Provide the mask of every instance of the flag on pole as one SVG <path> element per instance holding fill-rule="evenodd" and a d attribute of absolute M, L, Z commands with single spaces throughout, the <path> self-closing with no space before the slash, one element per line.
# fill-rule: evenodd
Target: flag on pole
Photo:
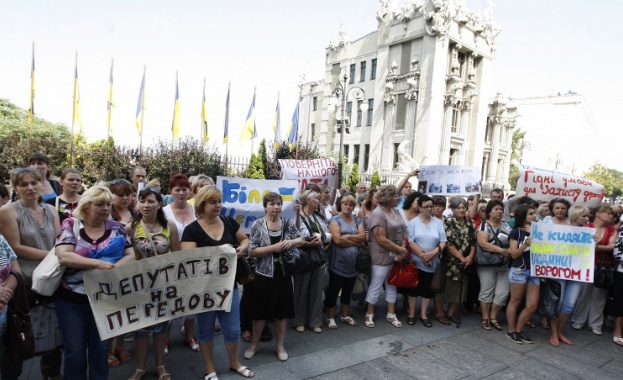
<path fill-rule="evenodd" d="M 255 97 L 256 93 L 254 88 L 254 94 L 252 102 L 245 122 L 238 142 L 243 142 L 247 140 L 251 139 L 257 136 L 255 129 Z"/>
<path fill-rule="evenodd" d="M 30 106 L 28 112 L 28 121 L 31 126 L 32 124 L 35 112 L 34 111 L 35 84 L 35 45 L 33 41 L 32 48 L 32 55 L 31 74 L 31 78 L 30 101 Z"/>
<path fill-rule="evenodd" d="M 139 136 L 142 136 L 142 119 L 144 110 L 145 98 L 145 75 L 146 67 L 144 67 L 144 71 L 139 92 L 139 96 L 137 105 L 136 118 L 135 122 L 138 130 Z"/>
<path fill-rule="evenodd" d="M 224 132 L 223 143 L 227 145 L 228 139 L 228 130 L 229 116 L 229 112 L 230 96 L 231 82 L 229 82 L 228 85 L 228 89 L 226 101 L 226 109 L 224 127 Z"/>
<path fill-rule="evenodd" d="M 297 102 L 296 106 L 289 128 L 288 140 L 287 140 L 290 147 L 291 148 L 296 145 L 298 138 L 298 134 L 299 112 L 299 102 Z"/>
<path fill-rule="evenodd" d="M 279 92 L 278 94 L 278 98 L 275 113 L 273 125 L 273 130 L 275 134 L 274 138 L 273 149 L 277 149 L 281 141 L 281 137 L 282 131 L 281 133 L 280 118 L 280 111 L 279 96 Z"/>
<path fill-rule="evenodd" d="M 203 93 L 202 103 L 201 110 L 201 140 L 202 140 L 204 144 L 208 142 L 209 138 L 208 131 L 207 116 L 206 95 L 205 97 L 206 80 L 204 76 Z"/>
<path fill-rule="evenodd" d="M 176 71 L 176 82 L 175 97 L 173 117 L 172 128 L 172 136 L 173 140 L 178 139 L 179 137 L 179 129 L 180 109 L 179 90 L 178 79 L 178 75 Z"/>
<path fill-rule="evenodd" d="M 109 91 L 107 103 L 107 123 L 108 133 L 109 135 L 112 131 L 112 108 L 114 107 L 113 98 L 113 71 L 114 59 L 111 60 L 111 65 L 109 79 Z"/>
<path fill-rule="evenodd" d="M 82 123 L 80 109 L 80 99 L 78 79 L 77 61 L 78 57 L 78 53 L 76 51 L 75 70 L 74 84 L 73 95 L 73 108 L 72 129 L 72 133 L 74 126 L 78 126 L 78 131 L 81 132 L 82 130 Z"/>

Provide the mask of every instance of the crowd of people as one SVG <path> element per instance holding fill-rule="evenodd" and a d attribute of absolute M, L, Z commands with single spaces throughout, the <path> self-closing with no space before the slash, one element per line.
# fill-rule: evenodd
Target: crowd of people
<path fill-rule="evenodd" d="M 168 180 L 169 195 L 162 194 L 159 180 L 149 181 L 144 168 L 136 167 L 127 179 L 116 179 L 84 189 L 80 171 L 70 168 L 62 170 L 58 182 L 53 175 L 48 157 L 39 153 L 32 155 L 29 166 L 12 172 L 12 195 L 4 185 L 0 191 L 0 352 L 11 349 L 3 346 L 8 305 L 14 293 L 17 275 L 24 279 L 29 307 L 55 307 L 62 343 L 41 357 L 41 375 L 53 379 L 106 379 L 111 368 L 135 359 L 135 369 L 129 379 L 139 380 L 146 374 L 149 336 L 153 338 L 155 369 L 159 380 L 172 379 L 164 364 L 170 338 L 170 320 L 107 340 L 101 341 L 81 277 L 90 269 L 109 270 L 137 260 L 199 247 L 231 245 L 250 268 L 252 281 L 241 281 L 233 290 L 231 311 L 213 311 L 183 317 L 182 332 L 187 348 L 202 353 L 205 380 L 219 379 L 213 359 L 215 332 L 222 331 L 230 370 L 251 379 L 255 372 L 240 361 L 239 339 L 249 343 L 242 356 L 248 361 L 254 358 L 264 342 L 274 340 L 276 357 L 281 361 L 289 360 L 284 341 L 288 329 L 301 333 L 308 329 L 315 333 L 346 327 L 374 328 L 377 322 L 376 307 L 382 294 L 387 302 L 385 320 L 397 329 L 418 324 L 425 326 L 460 324 L 461 316 L 480 311 L 482 329 L 503 331 L 515 344 L 532 344 L 525 327 L 550 329 L 550 345 L 573 344 L 566 325 L 576 330 L 586 327 L 599 336 L 609 316 L 614 317 L 613 343 L 623 346 L 623 207 L 603 205 L 593 211 L 559 197 L 542 203 L 525 196 L 507 201 L 502 190 L 494 189 L 488 202 L 478 196 L 432 196 L 413 191 L 409 179 L 419 173 L 414 169 L 396 184 L 367 189 L 367 184 L 358 184 L 353 191 L 309 184 L 296 201 L 294 218 L 283 217 L 283 198 L 275 192 L 267 192 L 261 201 L 266 215 L 253 222 L 249 236 L 234 218 L 221 216 L 223 195 L 211 178 L 201 175 L 189 178 L 180 172 Z M 562 289 L 556 315 L 538 315 L 543 279 L 531 274 L 530 236 L 534 223 L 594 227 L 595 263 L 615 266 L 614 283 L 609 290 L 584 282 L 557 280 Z M 53 248 L 65 270 L 60 287 L 50 298 L 31 291 L 33 271 Z M 407 260 L 416 264 L 418 283 L 408 287 L 397 287 L 388 280 L 395 264 Z M 2 379 L 18 379 L 23 363 L 8 360 L 2 354 L 1 369 Z M 440 271 L 447 280 L 441 291 L 434 283 Z M 359 320 L 350 305 L 365 311 Z M 397 302 L 401 295 L 403 314 L 398 313 Z M 506 309 L 505 327 L 499 316 Z M 125 347 L 133 340 L 133 350 Z"/>

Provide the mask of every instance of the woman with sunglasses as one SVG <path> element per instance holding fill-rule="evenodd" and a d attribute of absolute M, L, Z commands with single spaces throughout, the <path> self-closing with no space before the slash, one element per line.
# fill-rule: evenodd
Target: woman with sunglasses
<path fill-rule="evenodd" d="M 161 193 L 154 187 L 146 187 L 138 193 L 138 212 L 133 218 L 130 224 L 126 225 L 125 229 L 131 241 L 136 259 L 139 260 L 180 250 L 178 231 L 174 223 L 168 220 L 164 214 Z M 148 335 L 153 335 L 156 370 L 159 380 L 170 380 L 170 376 L 164 366 L 165 347 L 168 339 L 169 320 L 134 332 L 134 343 L 136 359 L 136 368 L 134 373 L 128 380 L 140 380 L 145 374 L 147 355 Z"/>
<path fill-rule="evenodd" d="M 76 209 L 81 196 L 78 192 L 80 191 L 82 183 L 81 173 L 78 169 L 70 168 L 64 170 L 61 175 L 60 182 L 62 193 L 56 198 L 48 200 L 46 203 L 55 206 L 59 214 L 61 224 L 65 219 L 73 216 L 73 211 Z"/>

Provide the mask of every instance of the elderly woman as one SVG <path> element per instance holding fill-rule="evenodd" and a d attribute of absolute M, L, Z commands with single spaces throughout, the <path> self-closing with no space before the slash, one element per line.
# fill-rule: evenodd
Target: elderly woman
<path fill-rule="evenodd" d="M 175 223 L 180 239 L 183 235 L 183 232 L 186 226 L 196 220 L 194 208 L 188 201 L 191 185 L 189 180 L 184 174 L 178 173 L 171 177 L 169 183 L 170 192 L 174 201 L 163 208 L 166 217 Z M 195 319 L 194 314 L 184 317 L 182 333 L 185 337 L 184 342 L 191 350 L 196 351 L 200 350 L 198 342 L 194 337 L 194 333 Z"/>
<path fill-rule="evenodd" d="M 485 330 L 490 331 L 494 328 L 501 331 L 502 327 L 498 321 L 497 316 L 502 307 L 506 305 L 509 293 L 508 267 L 507 263 L 510 257 L 508 236 L 510 232 L 508 224 L 502 221 L 504 206 L 500 200 L 489 200 L 486 209 L 486 218 L 479 227 L 477 234 L 477 250 L 482 250 L 484 255 L 503 255 L 504 263 L 500 265 L 488 266 L 479 262 L 477 267 L 477 271 L 481 286 L 479 297 L 482 313 L 481 327 Z"/>
<path fill-rule="evenodd" d="M 523 204 L 515 208 L 514 213 L 515 226 L 509 236 L 509 249 L 511 256 L 511 267 L 509 271 L 510 297 L 506 312 L 508 325 L 507 337 L 517 344 L 527 343 L 532 344 L 532 340 L 523 333 L 523 329 L 536 311 L 538 307 L 540 295 L 540 279 L 531 275 L 531 269 L 530 252 L 532 223 L 536 221 L 538 216 L 533 205 Z M 518 316 L 518 310 L 525 295 L 525 307 Z"/>
<path fill-rule="evenodd" d="M 403 259 L 407 253 L 405 237 L 406 233 L 406 225 L 395 208 L 398 203 L 399 193 L 394 185 L 386 185 L 381 187 L 375 195 L 379 205 L 371 214 L 369 227 L 370 231 L 369 246 L 372 262 L 372 272 L 371 281 L 366 298 L 368 304 L 364 322 L 366 326 L 371 328 L 375 327 L 374 318 L 374 309 L 384 284 L 385 286 L 385 298 L 388 305 L 386 319 L 394 326 L 398 328 L 402 326 L 395 313 L 395 307 L 397 290 L 396 286 L 386 283 L 394 263 Z"/>
<path fill-rule="evenodd" d="M 73 211 L 76 209 L 81 196 L 78 192 L 81 190 L 82 180 L 81 173 L 78 169 L 70 168 L 64 170 L 61 175 L 60 181 L 60 185 L 62 189 L 62 193 L 58 196 L 45 202 L 56 207 L 59 214 L 60 220 L 62 222 L 67 218 L 73 216 Z"/>
<path fill-rule="evenodd" d="M 554 346 L 558 347 L 561 342 L 569 345 L 573 344 L 571 340 L 563 334 L 563 330 L 564 326 L 573 313 L 582 288 L 582 282 L 567 280 L 555 280 L 561 283 L 561 294 L 559 304 L 559 314 L 557 318 L 552 318 L 550 322 L 551 324 L 551 333 L 549 343 Z M 587 225 L 590 218 L 590 212 L 588 208 L 582 205 L 577 204 L 570 207 L 568 211 L 570 225 L 582 227 Z M 556 213 L 556 207 L 554 207 L 554 213 Z"/>
<path fill-rule="evenodd" d="M 83 274 L 90 269 L 109 270 L 135 260 L 134 253 L 122 224 L 109 218 L 112 206 L 113 195 L 108 188 L 101 186 L 94 186 L 84 193 L 74 213 L 75 218 L 69 218 L 64 221 L 57 239 L 56 252 L 60 264 L 66 267 L 60 286 L 55 294 L 56 311 L 64 345 L 64 379 L 83 379 L 87 377 L 92 380 L 108 378 L 108 367 L 107 362 L 108 344 L 100 338 L 94 317 L 84 286 Z M 110 249 L 110 256 L 122 257 L 115 262 L 90 257 L 93 251 L 101 251 Z"/>
<path fill-rule="evenodd" d="M 148 186 L 142 189 L 138 195 L 138 212 L 125 228 L 127 234 L 130 238 L 134 251 L 136 259 L 139 260 L 180 250 L 178 232 L 173 222 L 167 220 L 162 209 L 162 198 L 158 189 Z M 170 376 L 164 366 L 165 347 L 168 338 L 169 322 L 167 321 L 134 332 L 134 343 L 136 359 L 136 368 L 134 374 L 128 379 L 139 380 L 145 375 L 147 355 L 148 335 L 153 335 L 156 370 L 160 380 L 169 380 Z"/>
<path fill-rule="evenodd" d="M 333 241 L 329 258 L 329 286 L 326 294 L 325 305 L 327 309 L 327 325 L 329 329 L 337 329 L 335 318 L 337 298 L 341 291 L 340 299 L 341 309 L 340 321 L 355 327 L 356 323 L 349 313 L 351 294 L 358 274 L 356 264 L 359 248 L 366 240 L 363 224 L 360 218 L 352 214 L 356 202 L 352 195 L 341 196 L 338 206 L 339 213 L 333 217 L 329 224 L 329 228 Z"/>
<path fill-rule="evenodd" d="M 450 208 L 454 214 L 444 220 L 444 226 L 447 239 L 446 253 L 443 257 L 446 267 L 447 282 L 444 292 L 439 294 L 435 295 L 435 311 L 436 319 L 447 320 L 458 324 L 457 313 L 459 302 L 466 300 L 468 284 L 468 279 L 467 270 L 473 268 L 473 263 L 476 247 L 475 226 L 473 222 L 466 217 L 467 209 L 467 203 L 462 197 L 455 197 L 450 203 Z M 448 302 L 448 307 L 447 312 L 443 312 L 443 302 Z"/>
<path fill-rule="evenodd" d="M 197 220 L 188 225 L 185 229 L 182 238 L 181 246 L 183 250 L 205 247 L 227 245 L 236 246 L 236 252 L 239 258 L 246 252 L 249 245 L 249 240 L 236 220 L 230 217 L 224 217 L 220 215 L 222 203 L 222 192 L 212 184 L 201 188 L 195 197 L 195 213 Z M 231 371 L 235 371 L 244 377 L 249 378 L 254 376 L 253 371 L 240 363 L 238 356 L 238 345 L 240 334 L 240 311 L 239 307 L 240 297 L 238 287 L 235 286 L 232 295 L 231 311 L 227 312 L 223 311 L 214 311 L 197 314 L 198 331 L 200 350 L 205 363 L 204 374 L 204 380 L 217 379 L 216 370 L 213 358 L 213 342 L 215 319 L 218 316 L 222 328 L 226 350 L 229 357 L 229 367 Z"/>
<path fill-rule="evenodd" d="M 253 319 L 253 339 L 251 344 L 244 354 L 245 359 L 252 359 L 259 349 L 260 339 L 266 320 L 274 320 L 276 332 L 276 351 L 279 361 L 286 361 L 289 357 L 283 346 L 288 318 L 294 318 L 294 299 L 291 274 L 286 272 L 284 262 L 284 253 L 295 247 L 300 247 L 306 243 L 301 236 L 293 221 L 281 217 L 283 200 L 281 196 L 274 192 L 268 192 L 263 199 L 263 205 L 266 212 L 266 216 L 256 220 L 252 226 L 250 237 L 249 255 L 256 258 L 256 266 L 253 293 L 252 315 Z"/>
<path fill-rule="evenodd" d="M 443 251 L 447 242 L 446 234 L 444 229 L 443 222 L 432 215 L 433 201 L 429 196 L 421 196 L 418 200 L 418 204 L 420 211 L 419 215 L 407 224 L 408 241 L 412 259 L 416 264 L 418 268 L 418 278 L 419 282 L 417 288 L 408 288 L 407 291 L 409 307 L 408 313 L 407 324 L 414 325 L 415 321 L 416 298 L 421 296 L 420 320 L 425 327 L 433 327 L 428 317 L 428 308 L 431 300 L 434 296 L 431 285 L 434 274 L 438 264 L 438 258 Z M 451 324 L 444 315 L 436 315 L 436 319 L 443 324 Z"/>
<path fill-rule="evenodd" d="M 0 208 L 0 233 L 5 237 L 9 244 L 16 253 L 26 288 L 30 289 L 32 282 L 32 275 L 34 270 L 54 246 L 55 236 L 59 230 L 59 216 L 52 205 L 42 203 L 43 185 L 43 178 L 40 172 L 34 168 L 25 168 L 17 171 L 14 175 L 12 181 L 13 187 L 19 200 Z M 41 356 L 41 372 L 44 376 L 59 379 L 62 356 L 60 349 Z M 16 379 L 21 375 L 22 363 L 2 361 L 2 379 Z M 29 306 L 34 307 L 41 300 L 35 293 L 28 291 L 28 298 Z"/>
<path fill-rule="evenodd" d="M 603 318 L 609 289 L 596 288 L 592 283 L 581 283 L 581 290 L 572 319 L 572 329 L 580 330 L 586 323 L 591 331 L 596 335 L 602 335 Z M 617 236 L 616 231 L 611 225 L 613 219 L 615 214 L 612 208 L 607 205 L 603 205 L 596 210 L 594 222 L 586 225 L 596 229 L 595 259 L 594 262 L 596 269 L 601 260 L 608 268 L 611 264 L 612 258 L 612 253 Z"/>
<path fill-rule="evenodd" d="M 59 184 L 56 180 L 50 179 L 51 171 L 51 164 L 49 158 L 44 154 L 40 153 L 36 153 L 31 156 L 29 163 L 31 167 L 35 169 L 40 173 L 42 180 L 43 191 L 41 196 L 42 196 L 44 202 L 55 198 L 61 194 L 61 188 Z"/>

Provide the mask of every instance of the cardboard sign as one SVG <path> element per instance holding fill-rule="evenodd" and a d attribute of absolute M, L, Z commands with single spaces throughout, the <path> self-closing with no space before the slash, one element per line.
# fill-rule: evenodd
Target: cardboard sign
<path fill-rule="evenodd" d="M 430 196 L 441 195 L 468 195 L 481 193 L 481 173 L 480 168 L 463 166 L 451 166 L 437 165 L 435 166 L 421 166 L 418 178 L 418 186 L 417 191 Z"/>
<path fill-rule="evenodd" d="M 85 287 L 101 339 L 103 340 L 185 315 L 218 310 L 230 311 L 237 263 L 235 250 L 229 246 L 207 247 L 181 251 L 140 260 L 108 271 L 92 270 L 84 274 Z"/>
<path fill-rule="evenodd" d="M 337 173 L 337 166 L 335 161 L 332 157 L 319 158 L 321 159 L 306 160 L 280 159 L 279 163 L 281 167 L 282 174 L 282 179 L 287 180 L 298 180 L 300 192 L 304 190 L 308 183 L 315 183 L 319 185 L 326 185 L 332 189 Z"/>
<path fill-rule="evenodd" d="M 572 203 L 582 204 L 590 208 L 595 208 L 600 206 L 605 195 L 605 190 L 603 186 L 591 180 L 582 178 L 577 176 L 546 169 L 541 169 L 524 165 L 519 165 L 519 177 L 517 182 L 516 191 L 516 196 L 528 196 L 533 199 L 539 201 L 549 201 L 554 198 L 560 197 L 565 199 Z"/>
<path fill-rule="evenodd" d="M 594 237 L 596 230 L 592 228 L 540 223 L 533 223 L 531 232 L 532 242 L 530 247 L 531 255 L 531 276 L 570 280 L 592 283 L 594 274 L 594 256 L 595 242 Z"/>
<path fill-rule="evenodd" d="M 223 194 L 221 215 L 234 218 L 241 226 L 246 234 L 250 234 L 253 223 L 256 219 L 265 216 L 266 212 L 263 206 L 263 198 L 266 193 L 273 192 L 280 194 L 283 200 L 282 211 L 282 217 L 293 219 L 296 217 L 295 205 L 294 201 L 299 198 L 299 185 L 297 180 L 267 180 L 249 179 L 233 177 L 217 177 L 217 181 L 216 185 L 222 190 Z"/>

